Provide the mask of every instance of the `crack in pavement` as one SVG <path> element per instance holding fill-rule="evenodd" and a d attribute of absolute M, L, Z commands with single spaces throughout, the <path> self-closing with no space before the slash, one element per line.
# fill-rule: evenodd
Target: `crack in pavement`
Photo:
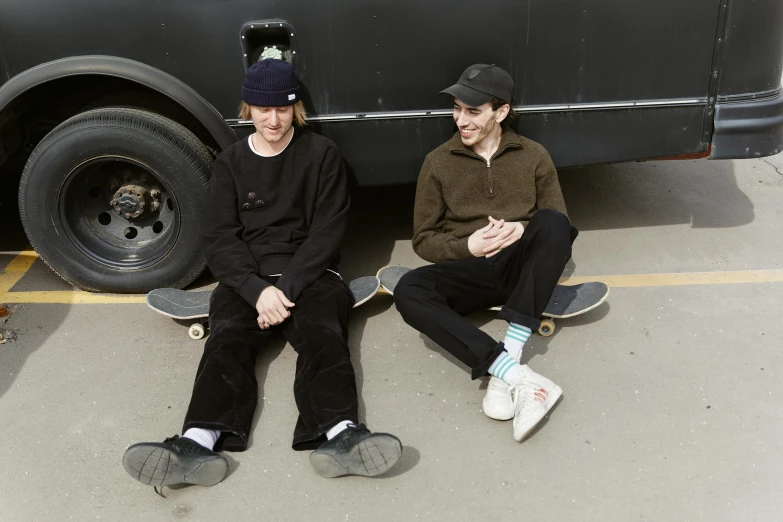
<path fill-rule="evenodd" d="M 766 163 L 774 168 L 775 170 L 779 175 L 783 176 L 783 171 L 782 173 L 778 166 L 774 164 L 765 158 L 760 158 L 762 162 Z"/>

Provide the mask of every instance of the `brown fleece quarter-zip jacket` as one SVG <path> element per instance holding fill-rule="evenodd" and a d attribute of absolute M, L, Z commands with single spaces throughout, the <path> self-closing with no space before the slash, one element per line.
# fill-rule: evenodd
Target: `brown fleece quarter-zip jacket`
<path fill-rule="evenodd" d="M 414 215 L 413 249 L 421 257 L 431 263 L 472 257 L 468 247 L 468 238 L 472 233 L 488 224 L 488 216 L 512 222 L 519 221 L 526 225 L 538 209 L 548 208 L 567 214 L 555 167 L 548 153 L 540 144 L 519 135 L 507 128 L 502 134 L 498 149 L 488 161 L 463 144 L 459 133 L 426 156 L 418 179 Z"/>

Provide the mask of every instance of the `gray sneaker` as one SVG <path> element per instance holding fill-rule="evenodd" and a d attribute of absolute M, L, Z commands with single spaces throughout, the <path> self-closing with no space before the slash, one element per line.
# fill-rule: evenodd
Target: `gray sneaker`
<path fill-rule="evenodd" d="M 372 433 L 362 424 L 349 426 L 332 439 L 326 442 L 310 454 L 310 461 L 317 474 L 327 478 L 332 478 L 347 475 L 376 476 L 386 472 L 398 462 L 402 454 L 402 444 L 396 436 L 386 433 Z"/>
<path fill-rule="evenodd" d="M 123 466 L 130 476 L 146 485 L 161 486 L 169 486 L 179 484 L 190 484 L 206 486 L 215 485 L 224 479 L 228 470 L 228 460 L 219 454 L 202 446 L 191 439 L 175 436 L 161 442 L 149 442 L 134 444 L 127 449 L 123 457 Z"/>

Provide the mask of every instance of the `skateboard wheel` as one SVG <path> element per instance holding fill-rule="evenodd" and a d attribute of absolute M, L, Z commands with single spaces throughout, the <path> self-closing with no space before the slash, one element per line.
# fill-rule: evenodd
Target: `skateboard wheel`
<path fill-rule="evenodd" d="M 554 322 L 548 319 L 546 319 L 541 321 L 540 328 L 539 326 L 538 332 L 541 336 L 546 337 L 553 335 L 555 328 Z"/>
<path fill-rule="evenodd" d="M 205 334 L 205 329 L 203 325 L 198 323 L 194 323 L 188 330 L 188 334 L 191 339 L 198 340 L 203 338 Z"/>

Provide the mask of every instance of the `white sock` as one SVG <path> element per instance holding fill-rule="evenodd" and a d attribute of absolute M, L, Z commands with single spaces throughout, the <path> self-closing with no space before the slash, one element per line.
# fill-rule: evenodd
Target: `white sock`
<path fill-rule="evenodd" d="M 328 440 L 330 440 L 347 428 L 351 424 L 355 424 L 354 422 L 345 420 L 337 424 L 327 431 L 326 435 Z"/>
<path fill-rule="evenodd" d="M 521 359 L 524 345 L 532 333 L 531 329 L 515 323 L 510 323 L 505 337 L 503 341 L 506 350 L 518 363 Z"/>
<path fill-rule="evenodd" d="M 202 446 L 212 451 L 221 433 L 220 431 L 197 428 L 189 428 L 183 435 L 184 438 L 189 438 Z"/>

